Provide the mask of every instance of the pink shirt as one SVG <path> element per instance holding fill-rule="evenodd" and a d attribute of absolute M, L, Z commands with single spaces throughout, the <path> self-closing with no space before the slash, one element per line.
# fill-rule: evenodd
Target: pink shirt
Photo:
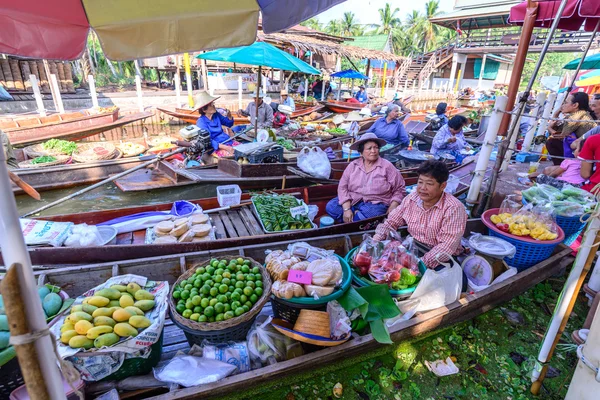
<path fill-rule="evenodd" d="M 390 162 L 380 157 L 375 164 L 371 171 L 366 172 L 363 159 L 361 158 L 350 163 L 344 172 L 338 186 L 338 192 L 339 204 L 349 201 L 354 205 L 361 201 L 376 204 L 382 203 L 389 206 L 393 200 L 401 203 L 405 193 L 405 183 L 399 170 Z"/>
<path fill-rule="evenodd" d="M 564 171 L 557 179 L 570 183 L 577 185 L 583 184 L 586 180 L 582 178 L 580 174 L 581 166 L 581 161 L 574 159 L 564 159 L 560 165 L 560 168 L 564 170 Z"/>

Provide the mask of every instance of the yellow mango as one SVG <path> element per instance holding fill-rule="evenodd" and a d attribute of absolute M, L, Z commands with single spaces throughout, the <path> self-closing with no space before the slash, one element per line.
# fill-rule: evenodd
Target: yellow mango
<path fill-rule="evenodd" d="M 91 297 L 86 297 L 82 302 L 82 304 L 88 304 L 88 302 Z"/>
<path fill-rule="evenodd" d="M 109 307 L 120 307 L 120 305 L 119 300 L 110 300 L 110 302 L 108 304 Z"/>
<path fill-rule="evenodd" d="M 63 333 L 66 331 L 70 330 L 74 330 L 74 324 L 70 323 L 64 323 L 60 330 L 62 334 Z"/>
<path fill-rule="evenodd" d="M 132 282 L 127 285 L 127 292 L 131 294 L 131 295 L 135 295 L 136 291 L 141 290 L 141 286 L 134 282 Z"/>
<path fill-rule="evenodd" d="M 92 321 L 93 317 L 89 314 L 84 312 L 75 312 L 68 317 L 70 321 L 70 322 L 75 323 L 82 320 L 91 321 Z"/>
<path fill-rule="evenodd" d="M 83 311 L 83 309 L 82 305 L 76 305 L 72 307 L 70 312 L 72 313 L 77 312 Z"/>
<path fill-rule="evenodd" d="M 94 326 L 108 326 L 113 327 L 116 323 L 111 317 L 103 316 L 99 316 L 94 318 L 93 323 L 94 321 Z"/>
<path fill-rule="evenodd" d="M 121 307 L 125 308 L 129 306 L 133 306 L 133 305 L 135 302 L 133 298 L 129 295 L 124 295 L 119 299 L 119 303 Z"/>
<path fill-rule="evenodd" d="M 101 296 L 109 299 L 110 300 L 118 300 L 121 296 L 121 292 L 115 289 L 107 288 L 98 291 L 93 295 L 97 296 Z"/>
<path fill-rule="evenodd" d="M 83 305 L 82 306 L 82 310 L 87 313 L 91 315 L 92 315 L 95 310 L 99 308 L 99 307 L 94 306 L 90 304 L 85 304 Z"/>
<path fill-rule="evenodd" d="M 153 300 L 141 300 L 134 303 L 134 306 L 140 309 L 145 312 L 151 310 L 155 305 L 155 301 Z"/>
<path fill-rule="evenodd" d="M 76 323 L 74 327 L 76 332 L 80 335 L 85 335 L 92 327 L 93 329 L 93 324 L 90 322 L 85 320 L 81 320 Z"/>
<path fill-rule="evenodd" d="M 150 326 L 151 325 L 151 321 L 147 318 L 143 316 L 134 315 L 136 316 L 132 316 L 129 320 L 129 324 L 134 327 L 140 329 L 146 328 Z"/>
<path fill-rule="evenodd" d="M 135 299 L 139 301 L 142 300 L 154 300 L 154 295 L 147 291 L 142 289 L 143 290 L 138 290 L 134 295 Z"/>
<path fill-rule="evenodd" d="M 71 338 L 68 343 L 70 347 L 75 348 L 80 348 L 89 349 L 93 347 L 94 343 L 94 341 L 82 335 L 78 335 Z"/>
<path fill-rule="evenodd" d="M 64 320 L 64 324 L 73 324 L 73 326 L 75 322 L 73 321 L 71 321 L 70 316 L 67 316 Z"/>
<path fill-rule="evenodd" d="M 99 308 L 93 312 L 92 315 L 94 318 L 102 316 L 109 317 L 111 317 L 114 311 L 109 308 Z"/>
<path fill-rule="evenodd" d="M 72 338 L 78 335 L 76 331 L 73 328 L 72 330 L 68 330 L 64 332 L 62 332 L 61 337 L 60 339 L 62 343 L 68 345 L 71 338 Z"/>
<path fill-rule="evenodd" d="M 134 306 L 129 306 L 124 308 L 128 311 L 133 315 L 135 315 L 144 316 L 144 312 L 138 308 Z"/>
<path fill-rule="evenodd" d="M 87 331 L 86 336 L 89 339 L 95 339 L 99 337 L 100 335 L 108 333 L 112 333 L 113 329 L 111 326 L 97 326 Z"/>
<path fill-rule="evenodd" d="M 111 346 L 119 341 L 120 339 L 118 335 L 114 333 L 107 333 L 100 336 L 94 340 L 94 346 L 97 348 Z"/>
<path fill-rule="evenodd" d="M 94 296 L 90 298 L 89 299 L 87 304 L 90 304 L 97 307 L 104 307 L 109 304 L 110 300 L 108 298 L 100 296 Z"/>
<path fill-rule="evenodd" d="M 124 309 L 118 309 L 113 313 L 112 317 L 115 321 L 120 322 L 126 322 L 130 319 L 133 314 L 132 314 L 128 311 Z"/>
<path fill-rule="evenodd" d="M 114 285 L 110 286 L 110 289 L 114 289 L 119 291 L 120 292 L 126 292 L 127 288 L 127 286 L 125 285 Z"/>
<path fill-rule="evenodd" d="M 115 333 L 121 337 L 124 337 L 137 336 L 138 332 L 137 330 L 128 323 L 126 323 L 122 322 L 115 325 L 114 330 L 113 328 L 114 333 Z"/>

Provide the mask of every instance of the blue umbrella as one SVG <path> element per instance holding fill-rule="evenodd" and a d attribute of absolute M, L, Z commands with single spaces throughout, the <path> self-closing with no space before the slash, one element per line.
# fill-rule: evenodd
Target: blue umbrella
<path fill-rule="evenodd" d="M 595 54 L 585 58 L 583 63 L 580 68 L 584 70 L 589 69 L 600 69 L 600 54 Z M 563 68 L 569 70 L 576 70 L 581 59 L 582 58 L 580 58 L 573 60 L 566 64 Z"/>
<path fill-rule="evenodd" d="M 359 72 L 349 69 L 347 70 L 341 71 L 334 73 L 330 75 L 333 79 L 334 78 L 359 79 L 364 80 L 368 79 L 368 77 Z"/>

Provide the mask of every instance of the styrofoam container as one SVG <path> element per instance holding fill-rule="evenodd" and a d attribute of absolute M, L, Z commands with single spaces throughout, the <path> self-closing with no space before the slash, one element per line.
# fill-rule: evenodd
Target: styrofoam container
<path fill-rule="evenodd" d="M 241 197 L 242 193 L 241 188 L 237 185 L 226 185 L 222 186 L 217 186 L 217 197 L 219 205 L 222 207 L 239 205 L 241 201 Z"/>

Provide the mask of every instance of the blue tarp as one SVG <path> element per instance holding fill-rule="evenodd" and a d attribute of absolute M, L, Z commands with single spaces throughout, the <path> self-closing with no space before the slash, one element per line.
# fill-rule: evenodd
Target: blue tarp
<path fill-rule="evenodd" d="M 331 74 L 330 77 L 335 78 L 357 79 L 364 80 L 368 79 L 368 77 L 359 72 L 349 69 L 347 70 L 341 71 Z"/>

